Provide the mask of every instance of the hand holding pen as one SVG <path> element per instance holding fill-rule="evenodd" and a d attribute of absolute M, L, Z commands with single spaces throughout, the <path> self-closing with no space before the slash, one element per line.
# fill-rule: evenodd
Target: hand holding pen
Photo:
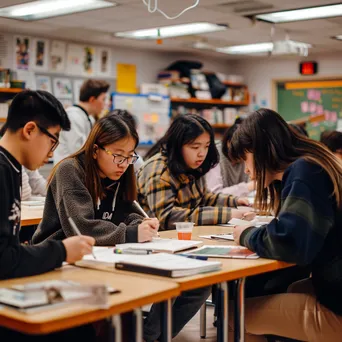
<path fill-rule="evenodd" d="M 145 218 L 142 223 L 138 226 L 138 242 L 142 242 L 151 241 L 153 237 L 159 236 L 158 230 L 159 228 L 159 223 L 158 219 L 154 218 L 150 218 L 137 201 L 133 201 L 133 204 L 137 209 Z"/>
<path fill-rule="evenodd" d="M 75 223 L 71 217 L 68 218 L 68 219 L 71 226 L 75 234 L 79 236 L 83 236 L 79 230 Z M 93 251 L 91 251 L 91 252 L 93 256 L 95 260 L 96 258 L 96 257 Z M 94 242 L 96 241 L 92 238 L 94 241 Z M 89 236 L 88 238 L 90 238 Z"/>

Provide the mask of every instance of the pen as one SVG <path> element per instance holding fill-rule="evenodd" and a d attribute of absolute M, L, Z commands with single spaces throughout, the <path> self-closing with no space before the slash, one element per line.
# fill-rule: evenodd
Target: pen
<path fill-rule="evenodd" d="M 72 228 L 76 234 L 76 235 L 81 236 L 82 236 L 82 235 L 75 223 L 71 217 L 68 218 L 70 224 Z M 97 259 L 93 251 L 92 252 L 92 256 L 93 256 L 95 260 Z"/>
<path fill-rule="evenodd" d="M 118 249 L 116 248 L 112 251 L 116 254 L 130 254 L 143 255 L 147 255 L 152 253 L 153 252 L 152 250 L 134 249 L 128 248 L 130 249 Z"/>
<path fill-rule="evenodd" d="M 140 205 L 135 199 L 133 202 L 133 203 L 140 212 L 145 218 L 150 218 Z M 157 233 L 158 238 L 160 236 L 158 232 Z"/>
<path fill-rule="evenodd" d="M 192 255 L 184 254 L 177 254 L 177 255 L 193 259 L 202 260 L 207 260 L 208 258 L 209 257 L 201 256 Z"/>
<path fill-rule="evenodd" d="M 145 218 L 149 218 L 149 216 L 147 214 L 142 208 L 139 203 L 135 200 L 134 199 L 133 203 L 140 212 Z"/>

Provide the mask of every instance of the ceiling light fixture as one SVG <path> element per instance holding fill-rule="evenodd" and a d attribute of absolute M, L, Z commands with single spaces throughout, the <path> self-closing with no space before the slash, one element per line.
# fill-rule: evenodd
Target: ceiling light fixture
<path fill-rule="evenodd" d="M 221 53 L 230 54 L 261 54 L 271 52 L 273 48 L 273 43 L 269 42 L 265 42 L 267 43 L 263 43 L 251 44 L 234 46 L 217 48 L 216 51 Z"/>
<path fill-rule="evenodd" d="M 324 18 L 342 16 L 342 3 L 338 4 L 322 6 L 289 10 L 253 15 L 253 18 L 264 21 L 274 23 L 283 23 L 288 22 L 308 20 Z"/>
<path fill-rule="evenodd" d="M 13 19 L 17 19 L 26 21 L 30 21 L 42 19 L 52 17 L 80 12 L 109 7 L 116 6 L 116 4 L 111 2 L 100 0 L 40 0 L 28 3 L 6 7 L 0 9 L 0 17 L 4 17 Z"/>
<path fill-rule="evenodd" d="M 286 55 L 291 54 L 304 56 L 308 56 L 308 49 L 312 47 L 312 45 L 306 43 L 298 42 L 290 40 L 281 40 L 283 41 L 267 42 L 254 44 L 240 45 L 236 46 L 224 47 L 214 49 L 215 51 L 226 54 L 247 55 L 265 55 L 269 54 L 274 55 Z"/>
<path fill-rule="evenodd" d="M 205 22 L 194 23 L 168 26 L 157 28 L 145 29 L 133 31 L 119 32 L 114 34 L 116 37 L 127 38 L 142 40 L 156 39 L 163 38 L 161 39 L 180 36 L 193 35 L 208 33 L 226 30 L 229 27 L 226 25 L 213 24 Z"/>

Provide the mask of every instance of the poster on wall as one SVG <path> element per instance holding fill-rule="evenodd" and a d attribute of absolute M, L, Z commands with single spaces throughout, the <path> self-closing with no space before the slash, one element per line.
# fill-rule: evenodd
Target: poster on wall
<path fill-rule="evenodd" d="M 39 90 L 43 90 L 52 93 L 51 78 L 50 76 L 40 75 L 38 76 L 37 74 L 36 79 L 36 89 Z"/>
<path fill-rule="evenodd" d="M 31 60 L 32 65 L 31 63 L 33 69 L 36 70 L 47 71 L 48 69 L 48 61 L 49 41 L 44 39 L 33 39 L 33 44 Z"/>
<path fill-rule="evenodd" d="M 82 75 L 83 73 L 83 47 L 80 45 L 72 44 L 68 44 L 67 53 L 67 69 L 68 73 L 78 75 Z"/>
<path fill-rule="evenodd" d="M 83 74 L 87 76 L 91 76 L 95 74 L 95 48 L 90 46 L 86 46 L 84 47 L 83 64 Z"/>
<path fill-rule="evenodd" d="M 97 70 L 96 72 L 97 76 L 108 77 L 112 76 L 111 75 L 111 71 L 112 61 L 111 49 L 107 48 L 97 48 Z"/>
<path fill-rule="evenodd" d="M 93 76 L 95 73 L 95 48 L 90 46 L 85 46 L 73 44 L 69 44 L 67 51 L 67 71 L 71 74 L 82 76 Z"/>
<path fill-rule="evenodd" d="M 72 91 L 72 84 L 70 79 L 68 78 L 54 78 L 53 81 L 53 88 L 55 97 L 57 97 L 59 99 L 68 99 L 72 100 L 73 96 Z"/>
<path fill-rule="evenodd" d="M 15 45 L 14 43 L 15 49 L 15 69 L 20 70 L 27 70 L 29 69 L 30 59 L 30 38 L 28 37 L 21 36 L 17 36 L 13 39 L 15 39 Z"/>
<path fill-rule="evenodd" d="M 81 87 L 84 81 L 85 80 L 79 79 L 77 79 L 73 81 L 73 90 L 74 98 L 73 96 L 74 102 L 74 103 L 78 103 L 79 102 L 80 92 Z"/>
<path fill-rule="evenodd" d="M 66 47 L 66 43 L 61 41 L 57 41 L 55 40 L 51 42 L 50 61 L 50 70 L 56 72 L 64 72 L 65 70 Z"/>

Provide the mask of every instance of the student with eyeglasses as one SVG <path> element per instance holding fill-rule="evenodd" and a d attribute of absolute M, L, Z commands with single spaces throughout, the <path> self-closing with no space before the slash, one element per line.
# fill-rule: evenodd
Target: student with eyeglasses
<path fill-rule="evenodd" d="M 75 236 L 57 241 L 52 240 L 44 242 L 38 246 L 29 246 L 20 244 L 19 239 L 21 216 L 21 189 L 22 167 L 32 170 L 36 170 L 50 159 L 58 143 L 58 136 L 61 129 L 66 130 L 70 129 L 70 122 L 62 105 L 53 95 L 44 91 L 26 91 L 20 92 L 13 100 L 9 108 L 8 115 L 0 142 L 0 280 L 38 275 L 61 267 L 63 262 L 73 263 L 81 259 L 86 254 L 90 253 L 95 242 L 93 238 L 88 236 Z M 2 342 L 12 340 L 29 342 L 37 341 L 71 340 L 77 337 L 85 341 L 95 341 L 95 330 L 89 325 L 57 333 L 39 336 L 28 335 L 12 330 L 0 327 L 0 334 Z"/>
<path fill-rule="evenodd" d="M 82 234 L 93 236 L 96 241 L 96 245 L 105 246 L 128 242 L 142 242 L 149 241 L 158 234 L 159 222 L 155 219 L 143 219 L 132 205 L 137 196 L 135 176 L 133 164 L 139 159 L 135 152 L 139 140 L 136 130 L 129 122 L 120 117 L 110 115 L 100 119 L 95 125 L 83 147 L 73 155 L 60 162 L 53 170 L 49 180 L 46 201 L 42 220 L 33 237 L 33 243 L 38 243 L 45 240 L 60 240 L 75 234 L 68 220 L 70 216 L 79 228 Z"/>

